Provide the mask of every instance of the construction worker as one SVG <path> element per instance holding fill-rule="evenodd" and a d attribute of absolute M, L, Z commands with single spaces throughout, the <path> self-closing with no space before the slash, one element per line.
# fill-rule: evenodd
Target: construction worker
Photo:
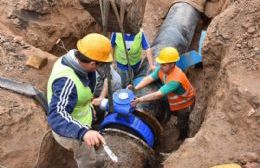
<path fill-rule="evenodd" d="M 94 167 L 95 163 L 94 145 L 96 147 L 104 143 L 104 138 L 99 132 L 91 129 L 92 119 L 94 113 L 92 104 L 93 98 L 93 93 L 96 83 L 96 69 L 105 63 L 113 62 L 111 53 L 112 49 L 110 40 L 104 36 L 96 33 L 92 33 L 79 40 L 77 43 L 77 50 L 71 50 L 55 62 L 51 75 L 48 82 L 48 103 L 49 107 L 48 112 L 48 122 L 52 129 L 53 134 L 56 141 L 65 148 L 74 152 L 74 156 L 79 168 Z"/>
<path fill-rule="evenodd" d="M 140 33 L 134 34 L 136 35 L 132 34 L 125 33 L 124 36 L 126 47 L 128 53 L 131 70 L 132 71 L 134 76 L 129 76 L 128 69 L 128 65 L 127 58 L 125 52 L 122 34 L 120 33 L 112 33 L 111 36 L 111 42 L 112 46 L 114 49 L 114 55 L 116 63 L 118 73 L 120 74 L 122 81 L 122 87 L 125 88 L 130 82 L 130 78 L 133 78 L 132 79 L 137 76 L 145 76 L 147 70 L 141 67 L 144 59 L 144 57 L 142 57 L 142 49 L 145 50 L 150 69 L 150 70 L 154 70 L 155 68 L 153 61 L 152 53 L 147 39 L 145 34 L 144 33 L 141 28 Z"/>
<path fill-rule="evenodd" d="M 139 102 L 140 103 L 161 99 L 167 95 L 168 102 L 169 104 L 170 110 L 173 114 L 177 116 L 178 121 L 177 126 L 180 130 L 180 135 L 178 139 L 182 140 L 186 138 L 189 130 L 188 122 L 190 113 L 192 111 L 195 101 L 195 91 L 193 87 L 189 81 L 186 76 L 175 64 L 180 58 L 177 49 L 170 47 L 166 47 L 161 50 L 158 57 L 157 56 L 156 60 L 160 65 L 150 75 L 145 77 L 135 88 L 135 90 L 139 90 L 143 88 L 156 80 L 160 79 L 163 84 L 163 86 L 157 91 L 135 99 L 131 103 L 132 106 L 136 106 Z"/>

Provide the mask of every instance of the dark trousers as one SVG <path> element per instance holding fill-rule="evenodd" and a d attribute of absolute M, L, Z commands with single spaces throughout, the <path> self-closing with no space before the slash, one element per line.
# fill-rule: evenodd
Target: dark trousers
<path fill-rule="evenodd" d="M 176 111 L 175 111 L 171 113 L 177 117 L 177 127 L 180 131 L 180 134 L 178 140 L 185 140 L 183 139 L 187 138 L 189 131 L 189 118 L 190 114 L 193 109 L 195 103 L 192 104 L 192 105 L 186 108 Z"/>

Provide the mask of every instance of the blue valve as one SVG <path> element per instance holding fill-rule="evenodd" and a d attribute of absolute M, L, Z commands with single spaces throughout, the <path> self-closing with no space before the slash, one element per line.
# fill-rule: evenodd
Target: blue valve
<path fill-rule="evenodd" d="M 131 102 L 135 97 L 134 93 L 131 90 L 127 89 L 121 89 L 117 91 L 113 94 L 113 100 L 114 112 L 117 113 L 124 115 L 127 115 L 133 112 L 135 108 L 131 107 Z M 107 112 L 109 108 L 108 105 L 108 101 L 106 98 L 101 104 L 101 109 L 105 109 Z"/>
<path fill-rule="evenodd" d="M 151 147 L 153 147 L 154 143 L 154 134 L 152 130 L 149 125 L 133 114 L 134 109 L 131 105 L 131 101 L 135 98 L 134 92 L 128 89 L 122 89 L 117 91 L 113 94 L 113 98 L 114 112 L 105 117 L 104 121 L 101 124 L 101 129 L 103 129 L 107 127 L 112 124 L 121 125 L 129 128 L 135 132 Z M 101 102 L 103 109 L 109 110 L 108 109 L 108 100 L 106 99 L 102 104 Z"/>

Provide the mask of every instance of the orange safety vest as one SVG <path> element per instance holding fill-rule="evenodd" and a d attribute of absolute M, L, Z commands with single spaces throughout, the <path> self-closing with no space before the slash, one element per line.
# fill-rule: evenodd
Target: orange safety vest
<path fill-rule="evenodd" d="M 175 93 L 170 93 L 167 95 L 171 111 L 175 111 L 180 110 L 186 108 L 190 106 L 194 103 L 195 99 L 195 90 L 189 81 L 184 73 L 176 66 L 175 65 L 174 70 L 173 70 L 167 75 L 165 74 L 160 70 L 158 75 L 160 79 L 160 80 L 164 82 L 164 84 L 168 83 L 171 81 L 175 81 L 181 83 L 181 84 L 185 91 L 185 93 L 181 95 L 173 94 Z"/>

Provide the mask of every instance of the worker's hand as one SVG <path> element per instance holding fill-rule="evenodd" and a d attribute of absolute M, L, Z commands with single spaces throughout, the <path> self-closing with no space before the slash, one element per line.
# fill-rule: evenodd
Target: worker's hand
<path fill-rule="evenodd" d="M 102 102 L 103 98 L 95 98 L 92 100 L 92 104 L 95 106 L 100 106 L 101 102 Z"/>
<path fill-rule="evenodd" d="M 105 143 L 105 140 L 103 136 L 98 132 L 93 130 L 90 130 L 86 132 L 83 138 L 84 141 L 87 146 L 92 147 L 96 147 L 100 146 L 100 145 Z"/>
<path fill-rule="evenodd" d="M 133 85 L 129 84 L 126 88 L 130 90 L 134 89 L 133 88 Z"/>
<path fill-rule="evenodd" d="M 136 107 L 137 104 L 141 102 L 142 99 L 140 98 L 136 98 L 138 97 L 134 98 L 135 99 L 131 101 L 131 105 L 132 107 Z"/>

